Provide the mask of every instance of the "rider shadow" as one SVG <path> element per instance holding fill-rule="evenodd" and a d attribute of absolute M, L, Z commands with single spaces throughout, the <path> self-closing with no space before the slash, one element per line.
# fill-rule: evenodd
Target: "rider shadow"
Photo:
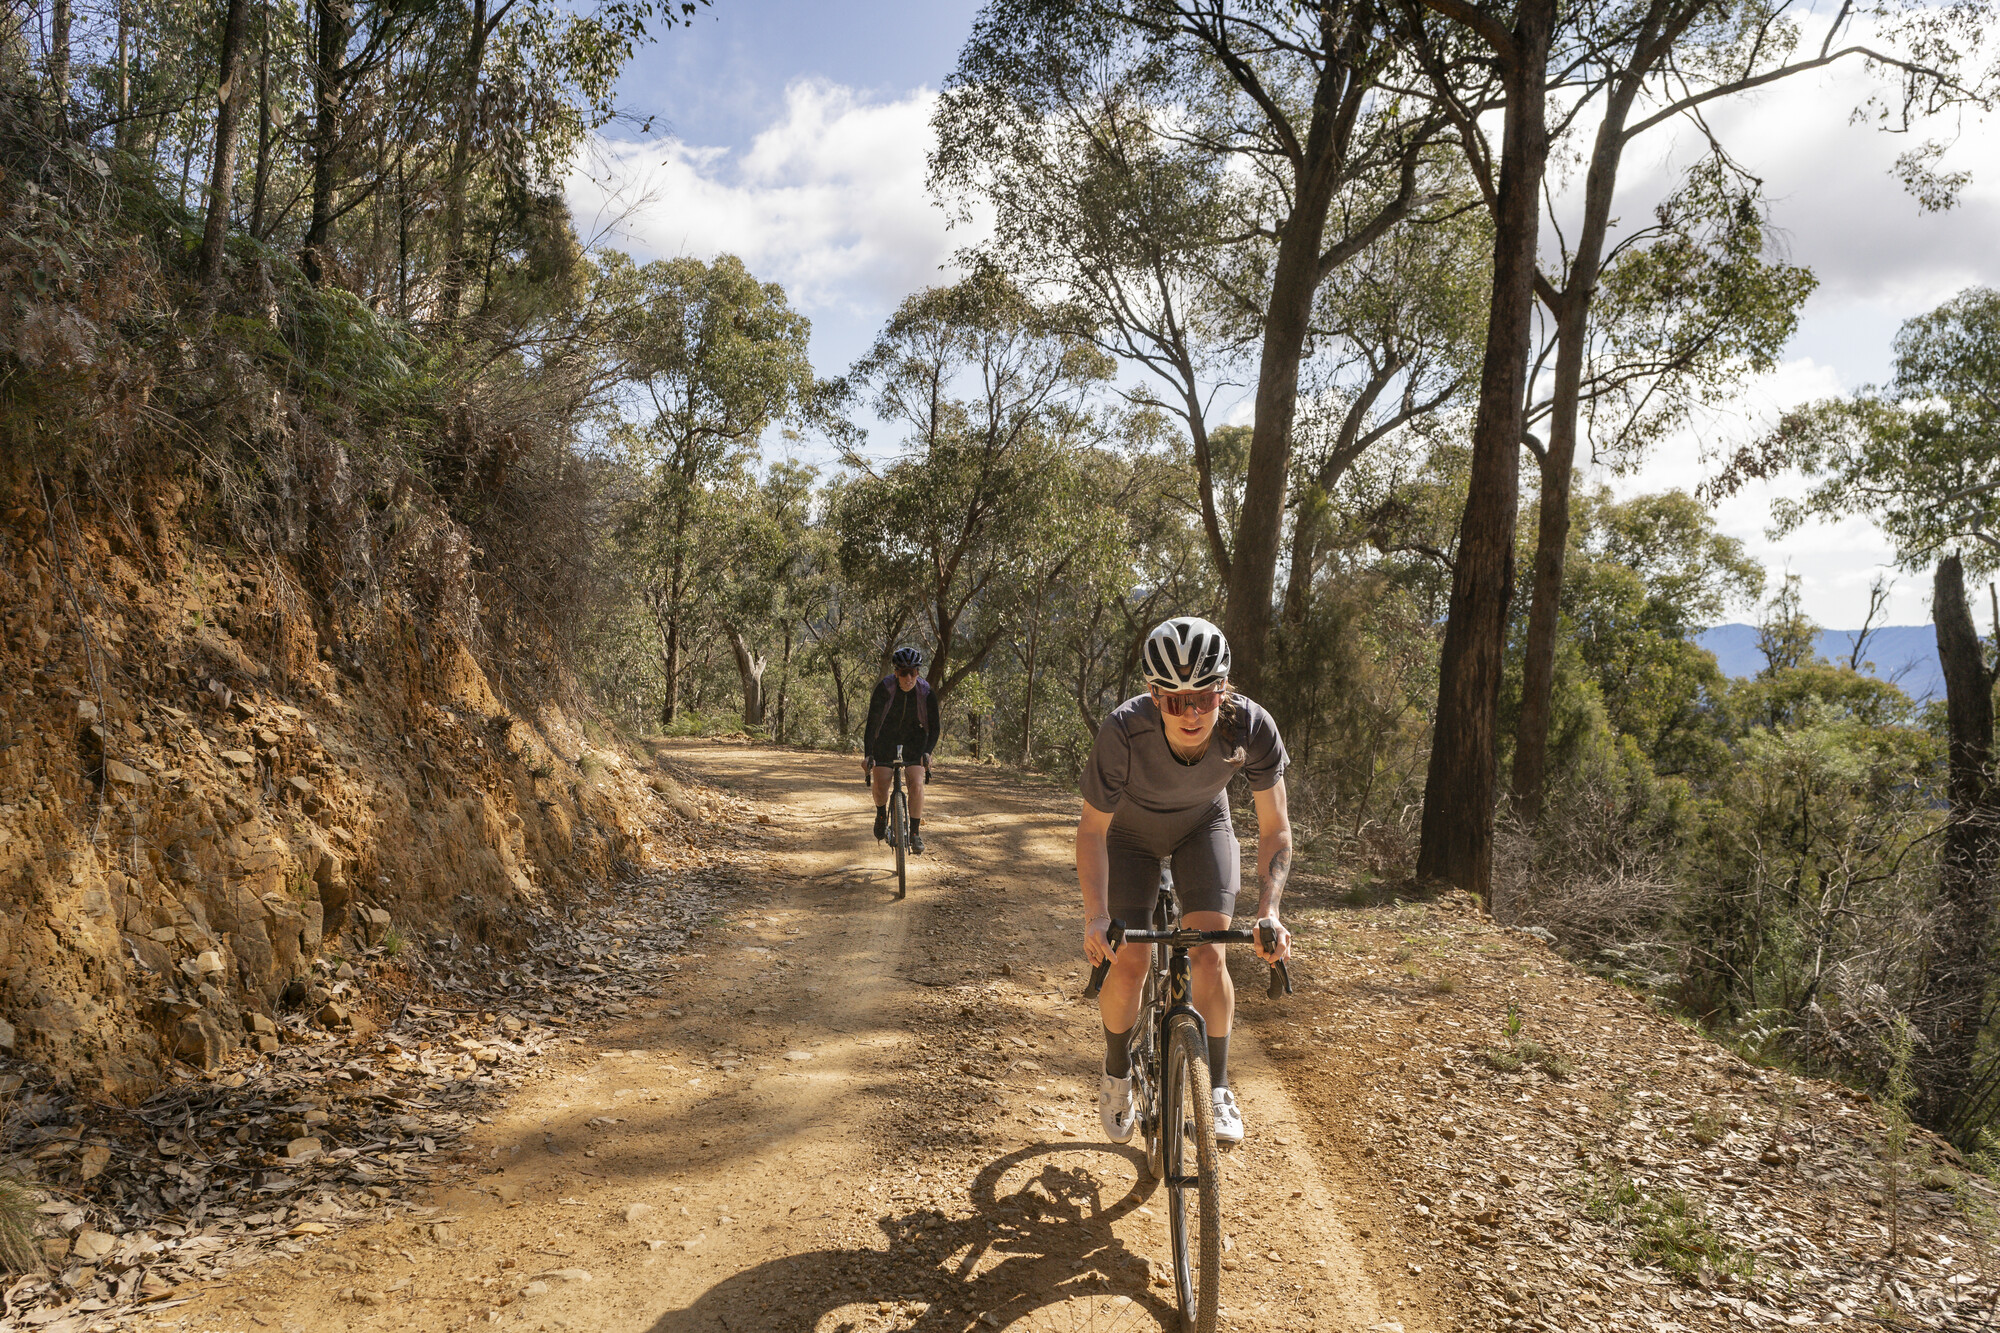
<path fill-rule="evenodd" d="M 1021 1324 L 1022 1329 L 1092 1327 L 1138 1330 L 1175 1327 L 1178 1315 L 1170 1289 L 1151 1285 L 1149 1262 L 1114 1236 L 1111 1223 L 1143 1205 L 1156 1186 L 1139 1152 L 1093 1144 L 1024 1147 L 987 1165 L 973 1183 L 973 1216 L 954 1218 L 928 1206 L 876 1218 L 888 1247 L 819 1250 L 775 1259 L 719 1282 L 686 1308 L 664 1312 L 651 1333 L 769 1330 L 791 1333 L 981 1332 Z M 1133 1186 L 1121 1196 L 1107 1202 L 1100 1177 L 1060 1157 L 1120 1157 L 1133 1167 Z"/>

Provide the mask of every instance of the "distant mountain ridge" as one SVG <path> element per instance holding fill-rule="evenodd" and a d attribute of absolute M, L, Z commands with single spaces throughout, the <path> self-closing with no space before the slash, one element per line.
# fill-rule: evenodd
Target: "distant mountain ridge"
<path fill-rule="evenodd" d="M 1896 683 L 1915 701 L 1943 697 L 1944 690 L 1933 625 L 1887 626 L 1871 631 L 1863 650 L 1863 672 Z M 1758 648 L 1758 629 L 1753 625 L 1734 623 L 1714 627 L 1695 636 L 1696 643 L 1714 653 L 1722 673 L 1734 677 L 1752 677 L 1765 667 L 1765 658 Z M 1816 641 L 1816 653 L 1832 662 L 1844 664 L 1850 655 L 1857 630 L 1822 630 Z"/>

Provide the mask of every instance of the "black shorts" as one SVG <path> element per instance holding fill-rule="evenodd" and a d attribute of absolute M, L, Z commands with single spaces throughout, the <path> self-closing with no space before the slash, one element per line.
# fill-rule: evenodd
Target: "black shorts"
<path fill-rule="evenodd" d="M 885 765 L 892 763 L 896 758 L 896 750 L 899 743 L 903 747 L 903 761 L 910 766 L 921 766 L 923 755 L 922 747 L 924 742 L 922 738 L 912 741 L 878 741 L 869 756 L 876 764 Z"/>
<path fill-rule="evenodd" d="M 1157 897 L 1162 866 L 1171 864 L 1175 891 L 1182 913 L 1213 911 L 1232 917 L 1241 882 L 1240 850 L 1226 801 L 1220 795 L 1208 808 L 1168 816 L 1124 804 L 1115 813 L 1106 841 L 1109 859 L 1108 912 L 1113 918 L 1136 928 L 1149 921 Z"/>

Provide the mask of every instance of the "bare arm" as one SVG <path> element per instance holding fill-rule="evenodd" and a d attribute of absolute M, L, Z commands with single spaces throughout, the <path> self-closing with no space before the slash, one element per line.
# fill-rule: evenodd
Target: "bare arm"
<path fill-rule="evenodd" d="M 1259 919 L 1277 921 L 1284 890 L 1290 875 L 1293 847 L 1285 782 L 1282 775 L 1270 789 L 1254 793 L 1258 827 L 1258 868 L 1260 887 L 1257 914 Z M 1267 952 L 1260 941 L 1257 947 L 1259 955 L 1270 963 L 1289 956 L 1289 933 L 1279 924 L 1277 947 Z"/>
<path fill-rule="evenodd" d="M 1085 953 L 1093 965 L 1110 956 L 1106 932 L 1109 926 L 1108 899 L 1109 868 L 1107 838 L 1113 815 L 1096 809 L 1085 801 L 1076 831 L 1076 862 L 1085 918 Z"/>

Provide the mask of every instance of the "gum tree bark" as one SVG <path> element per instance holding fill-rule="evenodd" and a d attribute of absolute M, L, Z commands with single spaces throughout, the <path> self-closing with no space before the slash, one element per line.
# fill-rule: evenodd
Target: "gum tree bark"
<path fill-rule="evenodd" d="M 1916 1036 L 1920 1039 L 1912 1060 L 1922 1121 L 1941 1132 L 1961 1137 L 1971 1126 L 1966 1115 L 1983 1016 L 1983 1001 L 1991 976 L 1997 834 L 1992 764 L 1994 677 L 1967 603 L 1960 557 L 1952 554 L 1939 562 L 1934 579 L 1933 615 L 1946 691 L 1950 814 L 1939 864 L 1939 897 L 1925 945 L 1919 1002 L 1914 1008 Z"/>
<path fill-rule="evenodd" d="M 221 50 L 217 117 L 208 194 L 208 209 L 200 262 L 201 282 L 211 292 L 220 278 L 233 198 L 238 124 L 247 92 L 239 76 L 248 24 L 249 0 L 228 0 Z"/>
<path fill-rule="evenodd" d="M 1498 59 L 1506 102 L 1495 216 L 1494 265 L 1489 325 L 1475 426 L 1469 491 L 1459 530 L 1422 819 L 1417 874 L 1420 879 L 1443 880 L 1485 898 L 1491 883 L 1494 804 L 1497 792 L 1497 726 L 1508 602 L 1511 595 L 1526 375 L 1531 349 L 1540 197 L 1549 148 L 1544 89 L 1556 18 L 1555 0 L 1520 0 L 1512 30 L 1458 0 L 1425 0 L 1425 6 L 1478 31 Z"/>

